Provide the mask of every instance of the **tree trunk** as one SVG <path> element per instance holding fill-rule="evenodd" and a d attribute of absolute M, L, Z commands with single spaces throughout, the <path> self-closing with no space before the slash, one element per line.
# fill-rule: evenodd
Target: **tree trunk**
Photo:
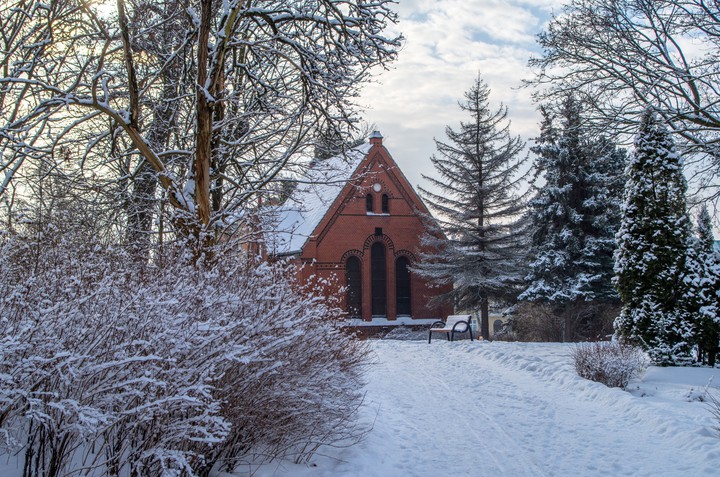
<path fill-rule="evenodd" d="M 212 151 L 212 140 L 213 108 L 207 68 L 208 64 L 209 37 L 212 18 L 211 14 L 212 0 L 201 0 L 201 22 L 199 30 L 198 50 L 197 97 L 196 109 L 197 115 L 196 146 L 195 161 L 194 165 L 196 216 L 202 229 L 206 229 L 210 222 L 210 166 Z"/>
<path fill-rule="evenodd" d="M 719 336 L 717 332 L 714 331 L 709 333 L 709 345 L 706 350 L 707 358 L 707 363 L 709 366 L 714 368 L 716 364 L 716 359 L 718 352 L 718 344 Z"/>
<path fill-rule="evenodd" d="M 156 192 L 158 184 L 158 174 L 154 167 L 142 157 L 139 171 L 133 182 L 133 189 L 130 202 L 128 222 L 127 239 L 137 259 L 146 262 L 149 258 L 149 252 L 151 248 L 151 239 L 153 232 L 153 220 L 157 207 Z M 149 147 L 156 152 L 166 149 L 170 138 L 170 131 L 174 122 L 175 109 L 172 100 L 177 96 L 178 64 L 166 67 L 163 77 L 164 84 L 162 94 L 153 111 L 153 119 L 148 129 L 147 140 Z"/>
<path fill-rule="evenodd" d="M 210 188 L 212 211 L 217 212 L 222 208 L 223 192 L 223 176 L 225 172 L 228 158 L 220 157 L 219 153 L 222 131 L 218 130 L 213 133 L 211 140 L 211 149 L 214 155 L 211 157 L 212 165 L 212 188 Z M 214 117 L 213 122 L 219 125 L 225 119 L 225 107 L 222 101 L 215 106 L 213 113 Z M 225 87 L 225 77 L 221 70 L 219 77 L 218 91 L 222 91 Z"/>
<path fill-rule="evenodd" d="M 155 195 L 158 181 L 155 171 L 147 161 L 141 158 L 142 162 L 138 173 L 133 181 L 133 188 L 128 209 L 128 222 L 126 236 L 128 243 L 136 258 L 144 262 L 149 258 L 149 251 L 151 246 L 152 224 L 154 215 Z"/>
<path fill-rule="evenodd" d="M 480 311 L 481 321 L 481 333 L 483 340 L 490 341 L 489 324 L 489 302 L 487 294 L 481 293 L 480 297 L 481 301 L 480 305 L 481 305 Z"/>

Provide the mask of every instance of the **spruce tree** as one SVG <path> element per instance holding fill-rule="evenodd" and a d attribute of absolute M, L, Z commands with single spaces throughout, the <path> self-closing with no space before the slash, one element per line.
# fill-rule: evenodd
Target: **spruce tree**
<path fill-rule="evenodd" d="M 535 197 L 530 201 L 529 216 L 532 224 L 533 236 L 532 246 L 533 258 L 527 278 L 527 288 L 520 296 L 520 300 L 549 305 L 552 312 L 561 318 L 569 309 L 587 307 L 588 302 L 604 303 L 618 301 L 612 285 L 615 236 L 620 220 L 620 197 L 623 185 L 622 173 L 626 159 L 625 152 L 608 139 L 590 137 L 583 129 L 581 106 L 572 96 L 567 96 L 560 109 L 559 122 L 547 108 L 540 108 L 543 115 L 540 134 L 532 151 L 536 154 L 535 167 L 539 178 Z M 588 328 L 598 330 L 599 324 L 585 323 Z"/>
<path fill-rule="evenodd" d="M 615 283 L 624 307 L 615 322 L 616 337 L 644 346 L 654 361 L 660 364 L 683 364 L 689 362 L 693 337 L 692 319 L 685 308 L 686 292 L 683 282 L 686 274 L 686 264 L 691 227 L 686 208 L 686 182 L 682 172 L 682 161 L 668 132 L 651 111 L 646 111 L 635 140 L 635 150 L 628 165 L 621 226 L 617 235 L 618 247 L 616 252 Z"/>
<path fill-rule="evenodd" d="M 590 157 L 586 169 L 586 195 L 583 202 L 585 242 L 582 252 L 582 262 L 588 272 L 588 297 L 596 300 L 618 302 L 619 298 L 612 282 L 614 275 L 614 254 L 616 247 L 615 235 L 620 227 L 622 204 L 622 198 L 625 182 L 623 173 L 627 162 L 627 154 L 625 149 L 618 148 L 614 142 L 604 137 L 590 140 Z"/>
<path fill-rule="evenodd" d="M 697 222 L 697 234 L 700 244 L 701 249 L 706 253 L 710 253 L 714 251 L 714 244 L 715 240 L 713 231 L 712 220 L 706 204 L 702 204 L 698 213 Z"/>
<path fill-rule="evenodd" d="M 510 134 L 506 107 L 502 106 L 495 110 L 491 109 L 489 103 L 490 90 L 479 76 L 458 106 L 469 118 L 467 122 L 461 122 L 458 130 L 446 127 L 447 142 L 435 141 L 438 154 L 430 157 L 438 177 L 423 176 L 432 187 L 419 189 L 424 199 L 436 214 L 434 234 L 428 234 L 422 240 L 436 252 L 423 254 L 422 265 L 418 266 L 417 272 L 438 284 L 454 284 L 453 291 L 444 298 L 453 300 L 456 307 L 479 309 L 481 317 L 481 332 L 485 339 L 489 339 L 489 299 L 499 299 L 513 293 L 524 275 L 523 261 L 526 250 L 526 235 L 521 219 L 524 206 L 523 197 L 517 193 L 525 178 L 521 168 L 526 158 L 522 153 L 525 144 L 519 138 Z"/>
<path fill-rule="evenodd" d="M 697 238 L 691 236 L 686 263 L 686 275 L 684 279 L 684 289 L 685 297 L 683 303 L 692 320 L 693 330 L 693 343 L 697 352 L 695 357 L 699 363 L 715 366 L 719 348 L 720 330 L 720 261 L 714 249 L 714 239 L 711 218 L 707 208 L 703 203 L 697 218 Z"/>

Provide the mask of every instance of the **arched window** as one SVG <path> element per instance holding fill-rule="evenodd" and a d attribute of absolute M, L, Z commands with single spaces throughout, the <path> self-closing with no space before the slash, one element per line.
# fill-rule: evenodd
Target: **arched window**
<path fill-rule="evenodd" d="M 369 212 L 373 212 L 373 198 L 372 194 L 367 194 L 366 197 L 366 210 Z"/>
<path fill-rule="evenodd" d="M 352 256 L 346 260 L 346 283 L 347 293 L 346 297 L 347 311 L 351 318 L 361 317 L 362 313 L 362 293 L 361 270 L 361 263 L 358 257 Z"/>
<path fill-rule="evenodd" d="M 410 260 L 406 257 L 402 256 L 397 259 L 395 264 L 396 268 L 396 288 L 397 314 L 409 316 L 411 315 L 411 282 L 409 266 L 410 266 Z"/>
<path fill-rule="evenodd" d="M 377 316 L 386 316 L 386 298 L 387 294 L 386 281 L 386 249 L 384 244 L 380 242 L 375 242 L 371 247 L 371 284 L 372 306 L 372 315 Z"/>
<path fill-rule="evenodd" d="M 388 196 L 387 194 L 383 194 L 381 199 L 382 213 L 389 213 L 389 201 Z"/>

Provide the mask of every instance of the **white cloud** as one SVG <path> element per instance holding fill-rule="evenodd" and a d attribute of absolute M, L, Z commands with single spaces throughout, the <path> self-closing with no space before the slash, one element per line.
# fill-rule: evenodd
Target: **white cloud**
<path fill-rule="evenodd" d="M 522 80 L 532 76 L 526 64 L 531 55 L 538 53 L 535 38 L 554 10 L 559 12 L 561 0 L 401 0 L 397 7 L 401 22 L 394 29 L 404 34 L 406 42 L 393 69 L 383 73 L 377 78 L 379 82 L 365 86 L 361 102 L 370 108 L 365 115 L 368 121 L 376 124 L 386 138 L 385 144 L 412 184 L 422 183 L 421 174 L 432 175 L 433 171 L 429 158 L 435 151 L 433 136 L 443 141 L 445 126 L 456 127 L 461 120 L 465 120 L 457 105 L 479 72 L 491 89 L 491 102 L 495 107 L 502 102 L 508 106 L 514 133 L 528 139 L 537 135 L 538 114 L 530 99 L 531 91 L 520 88 Z"/>

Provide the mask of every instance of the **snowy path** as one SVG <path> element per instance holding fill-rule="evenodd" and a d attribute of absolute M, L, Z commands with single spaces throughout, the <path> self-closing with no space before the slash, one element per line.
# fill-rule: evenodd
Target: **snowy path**
<path fill-rule="evenodd" d="M 361 444 L 345 449 L 331 449 L 314 459 L 315 468 L 282 464 L 261 469 L 256 476 L 586 476 L 687 476 L 720 475 L 720 441 L 711 429 L 715 425 L 704 403 L 650 397 L 640 397 L 578 378 L 572 368 L 568 345 L 465 342 L 450 343 L 439 340 L 430 345 L 419 341 L 376 341 L 372 345 L 379 358 L 368 375 L 367 402 L 361 418 L 375 421 L 374 428 Z M 698 377 L 702 388 L 712 370 L 703 370 Z M 677 388 L 676 393 L 687 393 L 691 386 Z"/>
<path fill-rule="evenodd" d="M 468 356 L 458 348 L 441 341 L 436 346 L 448 347 L 448 362 L 434 365 L 433 361 L 440 357 L 434 349 L 417 343 L 414 355 L 407 355 L 406 349 L 390 347 L 382 351 L 382 361 L 372 375 L 378 377 L 369 387 L 370 396 L 384 396 L 378 410 L 378 421 L 382 421 L 369 440 L 367 451 L 378 451 L 374 457 L 365 459 L 366 469 L 338 468 L 350 475 L 480 475 L 477 464 L 482 463 L 484 475 L 543 475 L 534 458 L 528 457 L 506 428 L 504 416 L 506 412 L 518 412 L 510 407 L 504 408 L 501 403 L 511 404 L 513 396 L 519 391 L 515 384 L 507 380 L 499 380 L 497 367 L 486 361 L 486 366 L 468 366 Z M 481 405 L 482 401 L 502 409 L 500 415 L 495 410 Z M 493 397 L 487 394 L 492 388 Z"/>

